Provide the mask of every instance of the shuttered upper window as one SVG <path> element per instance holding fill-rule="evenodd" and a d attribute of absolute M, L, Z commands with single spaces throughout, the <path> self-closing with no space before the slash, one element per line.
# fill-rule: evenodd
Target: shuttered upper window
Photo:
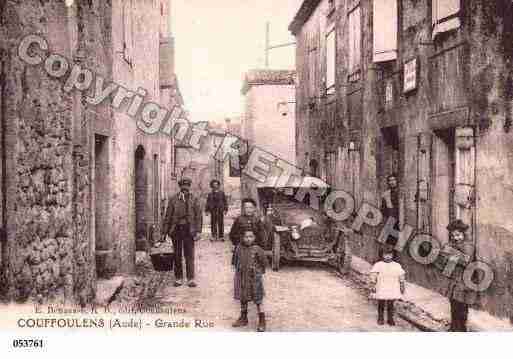
<path fill-rule="evenodd" d="M 159 68 L 160 88 L 171 88 L 175 85 L 174 68 L 174 39 L 171 37 L 161 37 L 159 43 L 160 41 L 159 52 Z"/>
<path fill-rule="evenodd" d="M 398 22 L 398 13 L 397 0 L 373 0 L 373 62 L 381 62 L 393 60 L 397 59 L 397 44 Z"/>
<path fill-rule="evenodd" d="M 336 66 L 335 35 L 336 33 L 333 27 L 328 33 L 326 37 L 326 93 L 333 93 L 335 88 L 335 72 Z"/>
<path fill-rule="evenodd" d="M 319 56 L 318 52 L 319 32 L 312 30 L 308 35 L 308 61 L 309 77 L 309 81 L 308 94 L 310 98 L 314 98 L 318 96 L 318 84 L 317 80 L 318 70 L 318 60 Z"/>
<path fill-rule="evenodd" d="M 456 29 L 460 27 L 460 15 L 461 5 L 460 0 L 432 0 L 432 19 L 433 31 L 432 35 L 433 39 L 439 34 L 445 32 Z"/>
<path fill-rule="evenodd" d="M 352 74 L 360 69 L 361 57 L 361 11 L 360 6 L 357 6 L 349 13 L 348 18 L 349 44 L 349 61 L 348 65 L 349 69 L 349 73 Z"/>

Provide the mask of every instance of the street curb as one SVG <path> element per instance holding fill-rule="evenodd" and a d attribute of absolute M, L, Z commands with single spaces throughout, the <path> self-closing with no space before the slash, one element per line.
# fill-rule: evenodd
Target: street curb
<path fill-rule="evenodd" d="M 107 280 L 98 280 L 97 285 L 95 299 L 95 304 L 102 306 L 107 306 L 112 300 L 115 295 L 120 291 L 123 286 L 125 280 L 125 276 L 116 276 L 112 278 Z"/>

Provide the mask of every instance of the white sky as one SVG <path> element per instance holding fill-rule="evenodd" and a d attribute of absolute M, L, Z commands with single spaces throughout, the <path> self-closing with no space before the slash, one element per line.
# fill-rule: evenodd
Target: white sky
<path fill-rule="evenodd" d="M 240 115 L 243 110 L 243 98 L 240 93 L 243 75 L 247 70 L 255 68 L 264 68 L 265 30 L 266 21 L 270 21 L 270 46 L 295 41 L 287 29 L 303 0 L 170 0 L 172 9 L 172 28 L 176 44 L 176 69 L 186 108 L 190 112 L 192 121 L 211 121 L 222 120 L 227 116 Z M 295 68 L 295 46 L 270 51 L 270 68 L 291 69 Z"/>

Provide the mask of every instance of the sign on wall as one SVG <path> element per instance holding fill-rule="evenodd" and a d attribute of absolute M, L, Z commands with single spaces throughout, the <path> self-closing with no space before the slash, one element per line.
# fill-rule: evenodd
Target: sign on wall
<path fill-rule="evenodd" d="M 404 63 L 404 74 L 403 72 L 404 85 L 403 92 L 406 93 L 417 89 L 418 81 L 418 61 L 416 57 Z"/>

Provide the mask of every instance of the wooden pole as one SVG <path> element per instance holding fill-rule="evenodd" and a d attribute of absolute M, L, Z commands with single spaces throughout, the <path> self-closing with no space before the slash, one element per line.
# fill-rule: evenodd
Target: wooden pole
<path fill-rule="evenodd" d="M 265 67 L 268 68 L 269 68 L 269 57 L 270 39 L 270 23 L 268 22 L 266 22 L 266 33 L 265 52 Z"/>

